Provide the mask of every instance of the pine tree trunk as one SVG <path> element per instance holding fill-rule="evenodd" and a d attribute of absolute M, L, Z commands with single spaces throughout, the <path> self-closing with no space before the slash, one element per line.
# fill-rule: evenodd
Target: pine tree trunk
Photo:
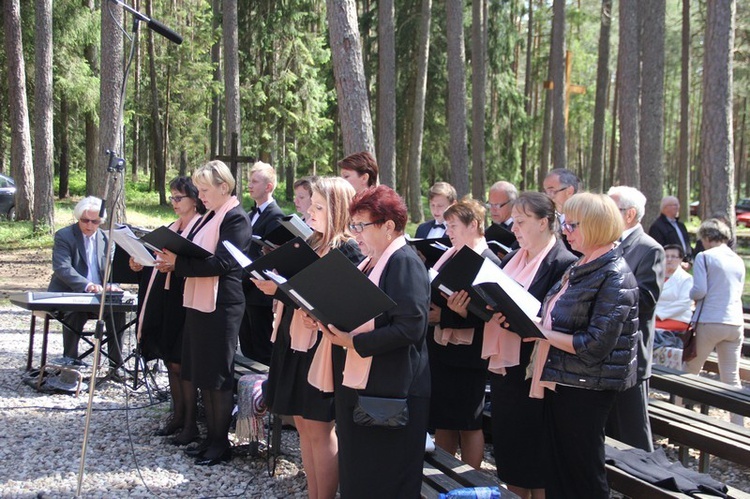
<path fill-rule="evenodd" d="M 69 152 L 70 148 L 69 143 L 68 129 L 69 125 L 69 107 L 67 98 L 61 94 L 60 103 L 60 127 L 59 131 L 60 143 L 59 168 L 59 180 L 58 195 L 59 199 L 66 199 L 69 195 L 69 181 L 70 159 Z"/>
<path fill-rule="evenodd" d="M 459 0 L 446 0 L 447 13 L 446 17 L 447 25 L 446 34 L 447 38 L 448 72 L 448 117 L 449 139 L 449 153 L 451 172 L 451 181 L 460 199 L 469 193 L 467 132 L 466 127 L 466 97 L 465 52 L 463 26 L 463 2 Z"/>
<path fill-rule="evenodd" d="M 472 194 L 475 199 L 484 199 L 485 195 L 485 103 L 486 81 L 486 43 L 487 21 L 485 17 L 484 0 L 472 0 L 472 150 Z"/>
<path fill-rule="evenodd" d="M 151 101 L 152 145 L 152 150 L 154 157 L 154 165 L 153 172 L 154 188 L 159 195 L 160 204 L 167 205 L 165 190 L 165 174 L 166 168 L 164 156 L 164 146 L 163 127 L 160 115 L 161 110 L 158 90 L 157 86 L 156 59 L 153 31 L 149 30 L 147 34 L 147 38 L 149 57 L 149 74 Z M 152 0 L 147 0 L 147 9 L 148 15 L 151 15 L 152 5 Z"/>
<path fill-rule="evenodd" d="M 241 151 L 241 117 L 239 83 L 238 34 L 238 21 L 237 0 L 223 0 L 223 23 L 222 28 L 223 32 L 224 52 L 225 91 L 226 101 L 225 105 L 226 115 L 226 139 L 230 142 L 235 133 L 237 138 L 237 151 Z M 232 173 L 237 183 L 235 190 L 240 196 L 243 191 L 242 169 L 239 163 L 233 167 Z M 231 147 L 231 142 L 225 145 L 227 152 Z"/>
<path fill-rule="evenodd" d="M 565 56 L 565 0 L 553 0 L 553 21 L 550 62 L 552 80 L 554 85 L 552 91 L 552 105 L 553 109 L 552 120 L 552 158 L 554 168 L 566 168 L 567 164 L 565 111 L 566 107 Z"/>
<path fill-rule="evenodd" d="M 210 157 L 214 157 L 222 154 L 221 125 L 221 97 L 219 93 L 212 95 L 210 117 L 211 121 L 210 126 Z M 217 39 L 211 48 L 211 62 L 214 68 L 213 76 L 213 80 L 217 85 L 222 82 L 221 57 L 221 41 Z M 221 11 L 221 0 L 212 0 L 212 33 L 218 33 L 221 27 L 220 23 Z"/>
<path fill-rule="evenodd" d="M 612 0 L 603 0 L 601 12 L 600 33 L 598 53 L 594 121 L 593 126 L 592 149 L 589 188 L 592 192 L 602 192 L 604 185 L 603 179 L 604 173 L 604 150 L 607 101 L 610 74 L 609 70 L 610 38 L 612 15 Z"/>
<path fill-rule="evenodd" d="M 425 101 L 426 93 L 427 71 L 429 56 L 432 0 L 421 0 L 421 8 L 418 35 L 417 50 L 415 55 L 417 60 L 417 71 L 414 92 L 414 101 L 408 164 L 409 172 L 409 194 L 408 203 L 412 222 L 418 223 L 423 220 L 423 213 L 421 195 L 421 160 L 424 129 Z"/>
<path fill-rule="evenodd" d="M 734 170 L 732 124 L 733 49 L 735 4 L 734 0 L 715 0 L 706 4 L 707 14 L 704 47 L 703 74 L 703 108 L 701 128 L 701 206 L 704 216 L 713 216 L 723 214 L 733 230 L 735 217 L 733 184 Z"/>
<path fill-rule="evenodd" d="M 640 77 L 638 0 L 620 0 L 619 40 L 618 57 L 619 111 L 620 131 L 619 168 L 619 183 L 623 185 L 640 188 L 639 147 Z"/>
<path fill-rule="evenodd" d="M 691 140 L 690 129 L 690 110 L 689 106 L 690 98 L 690 0 L 683 0 L 682 7 L 681 67 L 680 104 L 679 172 L 678 179 L 678 196 L 680 203 L 680 218 L 685 221 L 690 219 L 690 144 Z"/>
<path fill-rule="evenodd" d="M 52 75 L 53 57 L 52 32 L 52 0 L 35 0 L 35 78 L 34 101 L 35 125 L 34 136 L 34 194 L 33 227 L 35 232 L 54 234 L 54 197 L 53 180 L 54 148 L 53 123 L 53 79 Z"/>
<path fill-rule="evenodd" d="M 533 29 L 534 15 L 533 0 L 529 0 L 528 5 L 528 18 L 526 48 L 526 66 L 524 88 L 524 108 L 527 119 L 532 120 L 532 75 Z M 522 174 L 520 190 L 526 190 L 531 184 L 528 169 L 528 152 L 531 139 L 531 130 L 526 130 L 524 134 L 523 143 L 521 153 L 521 168 Z"/>
<path fill-rule="evenodd" d="M 343 140 L 343 156 L 365 151 L 376 155 L 374 140 L 360 39 L 355 0 L 327 0 L 327 16 L 336 90 L 341 133 Z"/>
<path fill-rule="evenodd" d="M 31 220 L 32 215 L 34 192 L 34 181 L 32 167 L 32 152 L 26 90 L 26 79 L 21 27 L 20 4 L 19 0 L 3 0 L 3 7 L 5 46 L 8 70 L 8 82 L 11 140 L 11 173 L 14 178 L 16 187 L 15 202 L 16 220 Z"/>
<path fill-rule="evenodd" d="M 394 0 L 378 0 L 378 59 L 379 65 L 378 74 L 377 103 L 378 107 L 377 118 L 377 153 L 380 182 L 395 189 L 397 184 L 396 166 L 396 57 L 394 19 Z"/>

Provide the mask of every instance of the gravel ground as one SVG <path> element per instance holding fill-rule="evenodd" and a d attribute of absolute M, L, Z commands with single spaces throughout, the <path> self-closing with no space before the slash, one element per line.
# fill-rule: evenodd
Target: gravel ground
<path fill-rule="evenodd" d="M 81 493 L 82 497 L 203 497 L 306 498 L 306 484 L 295 430 L 285 429 L 282 433 L 282 455 L 278 458 L 275 477 L 268 477 L 264 456 L 254 457 L 238 452 L 230 463 L 211 467 L 196 467 L 180 448 L 167 444 L 168 437 L 157 437 L 153 435 L 167 416 L 169 404 L 163 395 L 167 386 L 166 373 L 157 372 L 150 384 L 152 398 L 144 385 L 135 390 L 120 383 L 104 382 L 96 386 Z M 0 429 L 0 498 L 43 498 L 72 497 L 76 495 L 88 397 L 88 391 L 80 395 L 40 393 L 23 381 L 28 343 L 29 312 L 9 305 L 0 306 Z M 750 468 L 712 457 L 711 476 L 742 490 L 750 491 Z M 54 326 L 49 337 L 49 356 L 55 358 L 63 348 L 59 327 Z M 494 461 L 488 444 L 482 469 L 494 475 Z M 657 440 L 657 444 L 664 446 L 671 459 L 677 460 L 677 449 L 663 440 Z M 712 410 L 712 415 L 728 419 L 726 412 Z M 692 452 L 691 466 L 697 470 L 697 453 Z M 83 368 L 84 377 L 90 378 L 92 368 Z M 130 352 L 133 346 L 126 344 L 123 351 Z M 750 426 L 750 418 L 746 418 L 746 426 Z M 37 341 L 37 364 L 39 348 Z"/>

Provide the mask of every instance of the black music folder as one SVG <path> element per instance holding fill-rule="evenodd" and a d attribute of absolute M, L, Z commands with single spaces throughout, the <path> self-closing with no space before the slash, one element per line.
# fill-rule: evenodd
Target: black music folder
<path fill-rule="evenodd" d="M 485 238 L 491 249 L 497 253 L 501 254 L 504 256 L 511 252 L 516 241 L 516 238 L 512 231 L 511 231 L 499 224 L 493 223 L 485 230 Z"/>
<path fill-rule="evenodd" d="M 180 256 L 205 259 L 213 255 L 212 253 L 166 227 L 162 226 L 141 237 L 141 241 L 149 248 L 160 253 L 165 248 L 174 253 Z"/>
<path fill-rule="evenodd" d="M 301 237 L 296 237 L 278 248 L 253 261 L 248 258 L 238 249 L 228 241 L 221 241 L 246 273 L 255 279 L 264 280 L 269 279 L 262 271 L 273 270 L 287 280 L 320 258 L 317 254 Z"/>
<path fill-rule="evenodd" d="M 429 268 L 433 267 L 442 256 L 452 245 L 450 239 L 446 237 L 429 239 L 425 238 L 424 239 L 420 238 L 419 239 L 407 237 L 406 240 L 408 245 L 416 250 L 424 256 L 425 260 L 425 265 Z"/>
<path fill-rule="evenodd" d="M 463 246 L 438 272 L 431 268 L 432 284 L 432 302 L 443 308 L 447 306 L 446 299 L 442 297 L 441 292 L 449 296 L 458 291 L 463 290 L 467 291 L 471 298 L 468 308 L 471 312 L 486 322 L 493 314 L 482 305 L 477 305 L 478 298 L 472 286 L 476 277 L 486 259 L 467 246 Z"/>
<path fill-rule="evenodd" d="M 252 242 L 271 249 L 275 249 L 298 237 L 305 240 L 312 234 L 312 230 L 298 215 L 292 214 L 281 218 L 277 226 L 262 238 L 258 236 L 253 236 Z"/>
<path fill-rule="evenodd" d="M 480 283 L 473 286 L 474 291 L 479 295 L 484 303 L 492 308 L 494 312 L 501 312 L 505 315 L 509 330 L 524 338 L 545 338 L 533 320 L 539 311 L 539 306 L 536 307 L 536 312 L 532 312 L 535 304 L 521 293 L 527 293 L 538 305 L 538 301 L 514 281 L 521 290 L 515 289 L 509 293 L 501 285 L 495 282 Z"/>
<path fill-rule="evenodd" d="M 396 304 L 345 256 L 337 249 L 333 249 L 326 255 L 299 272 L 288 280 L 266 270 L 266 274 L 279 285 L 279 289 L 283 292 L 300 307 L 324 325 L 332 324 L 342 331 L 350 332 L 370 320 L 393 308 Z"/>

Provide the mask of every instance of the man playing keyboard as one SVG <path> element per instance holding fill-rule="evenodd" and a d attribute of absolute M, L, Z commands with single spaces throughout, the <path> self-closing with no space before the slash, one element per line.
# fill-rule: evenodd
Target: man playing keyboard
<path fill-rule="evenodd" d="M 104 284 L 103 279 L 106 262 L 107 239 L 99 227 L 103 220 L 99 215 L 102 201 L 95 197 L 90 196 L 83 199 L 75 206 L 73 214 L 77 222 L 56 232 L 52 255 L 53 275 L 47 290 L 52 292 L 100 293 Z M 70 326 L 63 326 L 63 352 L 65 364 L 85 365 L 79 358 L 78 349 L 79 338 L 85 323 L 91 317 L 85 312 L 67 312 L 62 320 Z M 105 313 L 105 321 L 107 332 L 107 354 L 110 359 L 110 366 L 114 369 L 122 363 L 121 349 L 124 319 L 124 313 Z M 111 285 L 113 290 L 120 290 L 116 286 Z"/>

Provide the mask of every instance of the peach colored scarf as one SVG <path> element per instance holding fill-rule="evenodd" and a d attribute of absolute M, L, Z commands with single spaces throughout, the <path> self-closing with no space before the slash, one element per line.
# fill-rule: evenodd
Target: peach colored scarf
<path fill-rule="evenodd" d="M 446 328 L 436 325 L 434 328 L 434 339 L 437 344 L 444 346 L 449 344 L 462 345 L 469 345 L 473 342 L 474 328 Z M 440 270 L 458 251 L 454 246 L 447 250 L 435 264 L 435 269 Z M 488 247 L 485 239 L 481 238 L 479 242 L 473 249 L 476 253 L 481 255 Z"/>
<path fill-rule="evenodd" d="M 306 352 L 312 348 L 317 340 L 317 329 L 309 329 L 304 326 L 304 312 L 299 309 L 294 309 L 289 329 L 290 339 L 290 348 L 295 351 Z M 278 301 L 275 308 L 274 326 L 271 338 L 271 342 L 275 343 L 281 319 L 285 309 L 284 302 Z"/>
<path fill-rule="evenodd" d="M 216 311 L 216 302 L 218 291 L 219 276 L 212 276 L 208 277 L 189 277 L 185 279 L 183 306 L 202 312 L 209 313 Z M 239 204 L 238 199 L 233 195 L 216 211 L 214 217 L 204 224 L 195 235 L 193 239 L 194 243 L 212 253 L 216 251 L 219 240 L 221 224 L 227 212 Z"/>
<path fill-rule="evenodd" d="M 327 337 L 323 336 L 314 356 L 308 375 L 308 382 L 323 392 L 333 392 L 334 388 L 333 379 L 332 344 Z M 373 357 L 362 358 L 353 348 L 349 348 L 347 351 L 342 385 L 355 389 L 366 389 Z M 368 277 L 374 284 L 379 285 L 380 279 L 390 257 L 398 250 L 407 244 L 404 236 L 400 236 L 389 245 L 373 268 Z M 350 332 L 354 335 L 367 333 L 373 330 L 376 322 L 372 319 Z M 364 270 L 371 260 L 367 258 L 357 266 L 360 270 Z"/>
<path fill-rule="evenodd" d="M 153 268 L 151 274 L 143 300 L 143 305 L 139 314 L 137 330 L 137 338 L 139 342 L 142 335 L 142 327 L 144 319 L 146 307 L 146 304 L 150 295 L 155 278 L 159 271 L 155 268 Z M 192 217 L 183 228 L 181 225 L 181 219 L 179 219 L 168 226 L 169 229 L 175 232 L 179 232 L 186 235 L 198 221 L 202 217 L 197 213 Z M 172 272 L 168 272 L 165 279 L 164 290 L 169 290 Z"/>
<path fill-rule="evenodd" d="M 485 359 L 489 358 L 489 370 L 494 373 L 503 375 L 507 374 L 505 368 L 518 365 L 520 361 L 520 355 L 521 337 L 514 333 L 502 327 L 496 322 L 492 320 L 485 324 L 484 331 L 484 338 L 481 357 Z M 557 239 L 553 237 L 541 252 L 532 259 L 527 261 L 528 251 L 522 248 L 515 254 L 503 269 L 506 273 L 527 290 L 531 285 L 544 259 L 554 246 Z"/>
<path fill-rule="evenodd" d="M 540 340 L 536 342 L 533 350 L 530 364 L 527 369 L 527 380 L 529 376 L 529 371 L 531 371 L 531 385 L 529 397 L 540 399 L 544 398 L 544 387 L 554 391 L 556 386 L 555 382 L 542 381 L 541 378 L 544 366 L 547 360 L 548 354 L 550 350 L 550 343 L 545 340 Z M 551 313 L 560 297 L 566 292 L 569 282 L 566 274 L 563 285 L 558 293 L 550 299 L 546 306 L 542 322 L 542 326 L 547 329 L 552 329 L 552 324 Z"/>

